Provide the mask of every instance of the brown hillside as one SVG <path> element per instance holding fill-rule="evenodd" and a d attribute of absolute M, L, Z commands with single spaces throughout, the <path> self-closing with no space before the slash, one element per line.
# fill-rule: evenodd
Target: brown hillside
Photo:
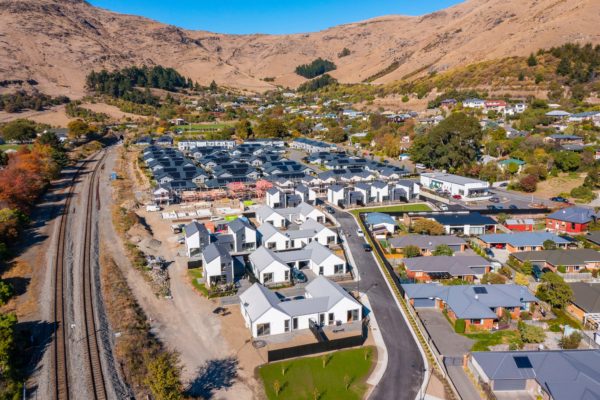
<path fill-rule="evenodd" d="M 262 91 L 274 87 L 261 78 L 276 77 L 275 84 L 294 87 L 305 80 L 294 73 L 295 67 L 319 57 L 332 59 L 339 67 L 331 74 L 343 82 L 361 82 L 397 62 L 398 68 L 378 77 L 374 83 L 384 83 L 399 79 L 417 70 L 441 70 L 473 62 L 515 55 L 526 55 L 530 52 L 568 42 L 585 42 L 600 43 L 600 8 L 596 0 L 470 0 L 451 8 L 421 17 L 388 16 L 335 27 L 320 32 L 290 35 L 225 35 L 199 31 L 188 31 L 140 17 L 113 13 L 77 0 L 0 0 L 0 79 L 36 79 L 40 84 L 40 89 L 52 94 L 65 94 L 75 97 L 82 95 L 85 74 L 93 69 L 122 67 L 134 64 L 158 64 L 174 67 L 183 74 L 205 84 L 214 79 L 221 84 L 254 91 Z M 353 53 L 338 60 L 337 55 L 345 46 Z"/>

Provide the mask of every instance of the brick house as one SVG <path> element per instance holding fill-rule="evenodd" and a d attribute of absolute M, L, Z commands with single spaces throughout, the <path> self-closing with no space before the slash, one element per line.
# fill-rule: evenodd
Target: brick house
<path fill-rule="evenodd" d="M 423 308 L 434 308 L 446 311 L 448 316 L 453 322 L 459 319 L 464 320 L 467 330 L 490 330 L 496 327 L 505 310 L 509 312 L 512 320 L 518 320 L 522 311 L 528 311 L 538 300 L 526 287 L 512 284 L 467 285 L 447 286 L 436 283 L 426 284 L 402 284 L 405 299 L 416 309 Z"/>
<path fill-rule="evenodd" d="M 546 217 L 546 229 L 550 231 L 572 233 L 579 233 L 586 232 L 590 223 L 595 222 L 598 216 L 592 208 L 576 206 L 562 209 L 550 214 Z"/>

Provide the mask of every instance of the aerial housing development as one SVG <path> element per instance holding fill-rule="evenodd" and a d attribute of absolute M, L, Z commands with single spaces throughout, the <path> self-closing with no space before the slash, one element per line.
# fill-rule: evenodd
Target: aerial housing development
<path fill-rule="evenodd" d="M 453 1 L 446 10 L 430 2 L 378 2 L 354 4 L 271 2 L 259 5 L 249 2 L 119 2 L 120 15 L 107 1 L 0 0 L 0 365 L 0 399 L 449 400 L 600 400 L 600 8 L 597 0 Z M 192 19 L 199 24 L 193 31 L 182 27 Z"/>

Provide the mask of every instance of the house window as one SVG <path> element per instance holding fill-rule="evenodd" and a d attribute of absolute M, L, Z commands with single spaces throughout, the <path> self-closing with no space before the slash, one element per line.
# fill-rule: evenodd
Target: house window
<path fill-rule="evenodd" d="M 289 332 L 290 330 L 290 320 L 285 320 L 284 323 L 284 332 Z"/>
<path fill-rule="evenodd" d="M 335 265 L 334 268 L 334 273 L 337 274 L 343 274 L 344 272 L 344 265 L 342 264 L 338 265 Z"/>
<path fill-rule="evenodd" d="M 571 230 L 575 230 L 576 228 L 576 224 L 575 223 L 571 223 Z"/>
<path fill-rule="evenodd" d="M 297 330 L 298 328 L 298 318 L 296 317 L 294 317 L 292 321 L 292 328 L 293 330 Z"/>
<path fill-rule="evenodd" d="M 335 318 L 334 313 L 329 313 L 328 316 L 328 323 L 329 325 L 333 325 L 335 321 Z"/>
<path fill-rule="evenodd" d="M 274 249 L 276 247 L 276 243 L 272 242 L 268 242 L 270 243 L 267 243 L 267 248 L 270 249 Z"/>
<path fill-rule="evenodd" d="M 327 237 L 327 243 L 330 244 L 328 243 L 333 243 L 335 240 L 335 236 L 331 236 Z"/>
<path fill-rule="evenodd" d="M 273 281 L 273 273 L 264 273 L 263 276 L 263 283 L 265 284 L 272 283 Z"/>
<path fill-rule="evenodd" d="M 324 275 L 324 268 L 323 266 L 319 266 L 319 275 Z"/>
<path fill-rule="evenodd" d="M 270 335 L 270 323 L 264 323 L 262 324 L 258 324 L 257 327 L 257 336 L 263 336 Z"/>
<path fill-rule="evenodd" d="M 323 326 L 325 323 L 325 314 L 323 313 L 321 314 L 319 314 L 319 325 Z"/>
<path fill-rule="evenodd" d="M 347 322 L 350 322 L 358 320 L 359 316 L 359 310 L 357 309 L 353 310 L 348 310 L 347 313 Z"/>
<path fill-rule="evenodd" d="M 284 279 L 285 281 L 289 281 L 290 279 L 290 271 L 288 270 L 287 269 L 284 273 Z"/>
<path fill-rule="evenodd" d="M 482 320 L 478 319 L 472 319 L 471 322 L 472 325 L 480 325 L 482 324 Z"/>

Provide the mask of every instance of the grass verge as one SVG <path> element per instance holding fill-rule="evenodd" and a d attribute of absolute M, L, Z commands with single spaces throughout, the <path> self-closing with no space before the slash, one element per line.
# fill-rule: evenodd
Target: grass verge
<path fill-rule="evenodd" d="M 431 209 L 428 205 L 421 203 L 416 204 L 406 204 L 390 206 L 375 207 L 369 208 L 362 208 L 349 211 L 354 215 L 358 216 L 359 213 L 372 212 L 414 212 L 431 211 Z"/>
<path fill-rule="evenodd" d="M 267 399 L 275 399 L 282 398 L 291 400 L 298 399 L 317 398 L 321 400 L 334 399 L 362 399 L 367 389 L 366 380 L 374 364 L 374 347 L 364 347 L 364 348 L 345 350 L 326 354 L 322 356 L 297 359 L 268 364 L 260 367 L 259 374 L 264 383 Z"/>

